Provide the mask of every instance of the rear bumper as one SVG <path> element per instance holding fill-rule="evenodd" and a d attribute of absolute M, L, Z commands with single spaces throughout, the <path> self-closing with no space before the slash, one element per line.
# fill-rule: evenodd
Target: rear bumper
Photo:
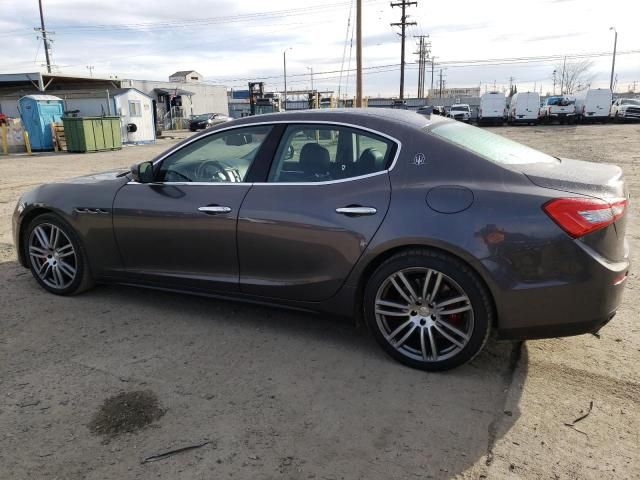
<path fill-rule="evenodd" d="M 533 339 L 569 336 L 595 332 L 612 319 L 621 303 L 630 268 L 630 256 L 626 255 L 624 260 L 616 262 L 608 261 L 576 240 L 576 249 L 567 261 L 576 263 L 577 269 L 572 279 L 549 278 L 545 281 L 530 285 L 520 284 L 506 291 L 499 292 L 496 301 L 498 313 L 498 336 L 502 338 L 515 339 Z"/>

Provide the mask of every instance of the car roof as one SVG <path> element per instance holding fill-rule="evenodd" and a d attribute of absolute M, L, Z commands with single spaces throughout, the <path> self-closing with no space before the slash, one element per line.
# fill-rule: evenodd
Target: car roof
<path fill-rule="evenodd" d="M 316 109 L 265 114 L 238 119 L 226 124 L 227 128 L 235 124 L 239 125 L 255 123 L 284 122 L 311 121 L 344 123 L 358 125 L 383 132 L 390 128 L 395 129 L 402 127 L 424 128 L 434 123 L 448 120 L 438 116 L 429 118 L 411 111 L 386 108 L 345 108 L 340 109 Z"/>

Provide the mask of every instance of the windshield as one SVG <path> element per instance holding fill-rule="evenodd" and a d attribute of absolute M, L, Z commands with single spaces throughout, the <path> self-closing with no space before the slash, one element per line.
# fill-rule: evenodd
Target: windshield
<path fill-rule="evenodd" d="M 469 111 L 469 107 L 467 106 L 452 106 L 451 109 L 451 111 L 465 111 L 465 112 Z"/>
<path fill-rule="evenodd" d="M 536 150 L 496 134 L 491 133 L 485 130 L 458 122 L 443 124 L 432 129 L 431 133 L 482 156 L 495 163 L 509 165 L 539 163 L 553 163 L 557 161 L 555 158 Z"/>
<path fill-rule="evenodd" d="M 570 99 L 566 97 L 555 96 L 557 97 L 549 97 L 546 102 L 547 105 L 554 106 L 566 106 L 571 105 L 575 103 L 575 100 Z"/>
<path fill-rule="evenodd" d="M 623 99 L 622 102 L 623 105 L 640 105 L 640 101 L 639 100 L 629 99 Z"/>
<path fill-rule="evenodd" d="M 209 118 L 209 114 L 199 114 L 201 115 L 197 115 L 193 116 L 193 120 L 200 121 L 206 120 Z"/>

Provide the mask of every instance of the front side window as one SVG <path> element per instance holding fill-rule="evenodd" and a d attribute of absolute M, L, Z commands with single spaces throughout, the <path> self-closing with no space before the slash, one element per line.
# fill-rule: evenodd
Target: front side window
<path fill-rule="evenodd" d="M 383 171 L 389 167 L 394 149 L 394 142 L 375 134 L 347 127 L 332 125 L 301 125 L 288 126 L 281 141 L 269 174 L 269 182 L 321 182 L 346 179 Z"/>
<path fill-rule="evenodd" d="M 233 183 L 244 182 L 250 167 L 255 159 L 261 146 L 271 130 L 272 126 L 256 126 L 230 130 L 206 136 L 180 149 L 163 160 L 157 175 L 157 180 L 161 182 L 190 182 Z"/>

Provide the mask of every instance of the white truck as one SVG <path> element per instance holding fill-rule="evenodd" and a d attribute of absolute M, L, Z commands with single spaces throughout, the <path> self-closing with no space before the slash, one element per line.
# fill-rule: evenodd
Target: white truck
<path fill-rule="evenodd" d="M 480 98 L 480 106 L 478 112 L 478 125 L 487 124 L 495 124 L 502 125 L 506 118 L 506 98 L 504 94 L 500 92 L 485 92 Z"/>
<path fill-rule="evenodd" d="M 590 89 L 576 96 L 575 105 L 577 120 L 584 122 L 605 122 L 609 120 L 609 113 L 612 102 L 612 93 L 610 89 L 606 88 L 598 88 L 596 89 Z"/>
<path fill-rule="evenodd" d="M 564 95 L 559 96 L 549 96 L 540 108 L 539 115 L 539 122 L 549 124 L 557 120 L 559 124 L 574 123 L 576 118 L 575 98 Z"/>
<path fill-rule="evenodd" d="M 471 119 L 471 112 L 469 104 L 455 104 L 450 107 L 447 117 L 468 123 L 469 123 Z"/>
<path fill-rule="evenodd" d="M 640 120 L 640 99 L 620 98 L 614 102 L 611 108 L 611 116 L 617 121 Z"/>
<path fill-rule="evenodd" d="M 514 94 L 511 98 L 509 106 L 509 111 L 507 121 L 508 124 L 521 123 L 537 124 L 540 105 L 540 97 L 538 93 L 534 92 L 519 92 Z"/>

